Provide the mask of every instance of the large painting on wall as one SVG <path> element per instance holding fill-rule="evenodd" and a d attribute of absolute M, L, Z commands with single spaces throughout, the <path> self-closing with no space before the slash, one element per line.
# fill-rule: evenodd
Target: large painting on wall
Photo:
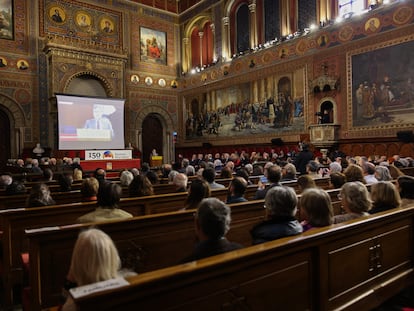
<path fill-rule="evenodd" d="M 13 23 L 13 0 L 0 0 L 0 39 L 10 39 L 10 40 L 14 38 Z"/>
<path fill-rule="evenodd" d="M 143 27 L 140 27 L 140 57 L 141 61 L 165 65 L 167 64 L 167 57 L 166 50 L 167 52 L 166 41 L 166 33 L 161 31 L 151 29 Z"/>
<path fill-rule="evenodd" d="M 267 81 L 272 80 L 271 86 L 255 100 L 252 95 L 257 91 L 251 91 L 255 88 L 249 83 L 238 84 L 214 91 L 214 95 L 206 94 L 186 97 L 187 107 L 186 111 L 187 117 L 185 124 L 186 136 L 188 140 L 204 137 L 211 139 L 222 137 L 252 137 L 249 135 L 276 135 L 303 132 L 305 128 L 304 111 L 305 104 L 304 87 L 304 68 L 296 72 L 274 77 L 268 77 Z"/>
<path fill-rule="evenodd" d="M 348 117 L 352 117 L 352 124 L 355 129 L 377 128 L 405 127 L 414 125 L 414 41 L 399 40 L 401 41 L 396 43 L 392 42 L 387 46 L 381 45 L 380 47 L 356 52 L 351 55 L 348 59 L 352 65 L 352 71 L 349 78 L 349 90 L 348 97 L 351 102 L 348 106 L 351 110 Z"/>

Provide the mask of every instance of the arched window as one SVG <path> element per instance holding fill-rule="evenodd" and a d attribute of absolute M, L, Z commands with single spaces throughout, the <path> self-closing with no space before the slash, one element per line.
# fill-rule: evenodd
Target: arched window
<path fill-rule="evenodd" d="M 236 12 L 236 48 L 236 52 L 243 52 L 247 50 L 249 50 L 250 46 L 249 41 L 250 43 L 250 33 L 249 28 L 250 22 L 249 13 L 249 9 L 247 4 L 242 4 L 238 9 Z"/>
<path fill-rule="evenodd" d="M 191 33 L 191 67 L 201 67 L 212 63 L 214 56 L 214 36 L 213 32 L 211 28 L 211 22 L 206 22 L 201 30 L 199 27 L 194 27 Z"/>
<path fill-rule="evenodd" d="M 280 5 L 279 0 L 265 0 L 264 5 L 264 20 L 265 38 L 265 42 L 271 41 L 276 38 L 280 38 L 281 31 L 280 28 Z"/>

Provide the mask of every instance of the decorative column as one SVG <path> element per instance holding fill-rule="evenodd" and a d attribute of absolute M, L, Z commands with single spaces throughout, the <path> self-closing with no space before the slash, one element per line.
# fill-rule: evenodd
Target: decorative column
<path fill-rule="evenodd" d="M 257 103 L 259 102 L 258 95 L 258 84 L 257 80 L 254 80 L 252 84 L 252 92 L 253 96 L 252 97 L 253 99 L 253 103 Z"/>
<path fill-rule="evenodd" d="M 190 67 L 189 48 L 188 44 L 189 42 L 189 38 L 186 37 L 182 39 L 183 45 L 183 65 L 182 63 L 183 71 L 187 73 Z"/>
<path fill-rule="evenodd" d="M 210 28 L 212 33 L 213 39 L 212 37 L 213 47 L 213 60 L 217 59 L 217 56 L 215 42 L 215 24 L 211 23 L 213 24 L 210 24 Z"/>
<path fill-rule="evenodd" d="M 229 17 L 223 17 L 222 22 L 223 27 L 222 34 L 222 56 L 224 59 L 225 62 L 231 58 L 230 37 L 230 33 L 229 24 L 230 20 Z"/>
<path fill-rule="evenodd" d="M 256 7 L 256 1 L 254 0 L 248 6 L 250 13 L 251 18 L 250 25 L 250 48 L 253 48 L 257 46 L 258 44 L 257 24 Z"/>
<path fill-rule="evenodd" d="M 204 67 L 203 66 L 203 37 L 204 33 L 202 32 L 198 32 L 199 38 L 200 38 L 199 42 L 200 56 L 199 54 L 200 58 L 200 68 Z"/>

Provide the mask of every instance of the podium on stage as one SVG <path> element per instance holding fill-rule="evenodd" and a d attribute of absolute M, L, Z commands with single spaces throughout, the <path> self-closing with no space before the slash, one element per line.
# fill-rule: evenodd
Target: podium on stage
<path fill-rule="evenodd" d="M 163 158 L 162 156 L 151 156 L 150 161 L 150 166 L 153 167 L 157 167 L 162 166 Z"/>

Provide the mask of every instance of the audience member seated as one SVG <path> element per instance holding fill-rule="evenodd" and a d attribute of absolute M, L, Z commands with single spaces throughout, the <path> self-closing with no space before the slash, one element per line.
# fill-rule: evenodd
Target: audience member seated
<path fill-rule="evenodd" d="M 178 174 L 180 173 L 176 170 L 172 170 L 168 175 L 168 183 L 171 184 L 173 183 L 174 177 Z"/>
<path fill-rule="evenodd" d="M 184 173 L 179 173 L 174 177 L 173 182 L 174 186 L 175 184 L 175 192 L 187 192 L 187 188 L 188 178 Z"/>
<path fill-rule="evenodd" d="M 311 175 L 306 174 L 298 177 L 297 182 L 299 188 L 301 193 L 307 189 L 313 188 L 317 188 L 316 184 L 314 180 L 311 176 Z"/>
<path fill-rule="evenodd" d="M 281 186 L 280 179 L 281 181 L 282 173 L 281 168 L 277 165 L 273 165 L 267 169 L 267 178 L 270 183 L 270 184 L 266 186 L 259 181 L 258 186 L 258 190 L 256 191 L 254 199 L 264 199 L 266 195 L 269 190 L 270 189 L 274 187 Z"/>
<path fill-rule="evenodd" d="M 86 202 L 89 201 L 96 201 L 99 188 L 99 184 L 98 180 L 94 177 L 88 177 L 90 178 L 85 178 L 82 182 L 80 190 L 82 198 L 82 201 Z"/>
<path fill-rule="evenodd" d="M 297 209 L 298 198 L 293 188 L 285 186 L 278 186 L 270 189 L 267 193 L 265 199 L 265 216 L 266 220 L 253 227 L 251 233 L 253 244 L 257 244 L 288 236 L 299 234 L 303 231 L 302 227 L 295 217 Z"/>
<path fill-rule="evenodd" d="M 313 161 L 309 161 L 306 166 L 306 171 L 309 176 L 313 179 L 317 179 L 322 177 L 322 176 L 319 172 L 321 166 L 318 162 L 311 160 Z"/>
<path fill-rule="evenodd" d="M 348 182 L 343 185 L 339 194 L 338 197 L 341 201 L 342 207 L 345 212 L 345 214 L 338 215 L 334 216 L 334 223 L 339 223 L 357 218 L 368 215 L 368 211 L 370 210 L 372 205 L 367 188 L 363 183 L 359 181 L 353 182 Z"/>
<path fill-rule="evenodd" d="M 137 175 L 139 176 L 135 176 L 129 186 L 129 195 L 130 197 L 134 197 L 149 196 L 154 194 L 153 186 L 149 180 L 146 176 L 147 175 Z"/>
<path fill-rule="evenodd" d="M 317 227 L 330 226 L 333 222 L 333 209 L 331 200 L 329 194 L 325 191 L 321 189 L 317 188 L 311 188 L 304 191 L 301 196 L 299 204 L 300 209 L 300 213 L 302 220 L 301 224 L 304 232 L 312 228 Z"/>
<path fill-rule="evenodd" d="M 76 167 L 73 171 L 73 180 L 75 181 L 79 181 L 83 179 L 83 171 L 81 169 L 77 168 Z"/>
<path fill-rule="evenodd" d="M 287 181 L 296 180 L 296 166 L 291 163 L 286 163 L 282 168 L 282 177 L 281 181 Z"/>
<path fill-rule="evenodd" d="M 211 197 L 211 193 L 209 185 L 205 180 L 198 179 L 194 179 L 191 183 L 189 188 L 188 191 L 188 195 L 184 205 L 184 210 L 193 209 L 199 208 L 198 207 L 199 203 L 205 198 Z"/>
<path fill-rule="evenodd" d="M 49 188 L 46 184 L 42 183 L 37 183 L 39 184 L 34 184 L 31 189 L 31 191 L 28 198 L 27 205 L 29 207 L 38 207 L 43 206 L 54 205 L 55 203 L 51 195 Z"/>
<path fill-rule="evenodd" d="M 38 159 L 33 159 L 32 158 L 31 163 L 30 173 L 39 174 L 43 174 L 43 172 L 41 168 L 39 167 L 39 163 Z"/>
<path fill-rule="evenodd" d="M 248 185 L 249 185 L 253 184 L 251 180 L 249 179 L 249 175 L 248 171 L 244 168 L 241 168 L 236 171 L 236 176 L 241 177 L 245 179 Z"/>
<path fill-rule="evenodd" d="M 211 190 L 225 188 L 225 186 L 216 182 L 215 181 L 215 176 L 216 172 L 215 172 L 214 168 L 208 167 L 204 169 L 202 173 L 202 177 L 208 182 Z"/>
<path fill-rule="evenodd" d="M 106 182 L 106 171 L 102 168 L 96 168 L 94 173 L 94 177 L 97 179 L 100 184 Z"/>
<path fill-rule="evenodd" d="M 123 170 L 120 174 L 120 183 L 121 187 L 129 187 L 130 184 L 134 178 L 134 176 L 131 172 L 127 170 Z"/>
<path fill-rule="evenodd" d="M 332 189 L 338 189 L 342 187 L 346 182 L 346 175 L 340 172 L 335 172 L 330 174 L 330 185 Z"/>
<path fill-rule="evenodd" d="M 12 184 L 13 180 L 12 175 L 7 173 L 5 174 L 0 175 L 0 187 L 1 189 L 5 189 L 10 185 Z"/>
<path fill-rule="evenodd" d="M 340 163 L 338 162 L 331 162 L 329 165 L 329 174 L 335 173 L 338 172 L 340 172 L 338 173 L 342 172 L 342 167 Z"/>
<path fill-rule="evenodd" d="M 54 176 L 54 174 L 51 168 L 48 167 L 43 170 L 43 179 L 45 183 L 47 183 L 53 180 Z"/>
<path fill-rule="evenodd" d="M 375 178 L 379 181 L 391 181 L 392 179 L 392 177 L 387 166 L 383 166 L 379 165 L 375 167 Z"/>
<path fill-rule="evenodd" d="M 73 179 L 72 175 L 66 174 L 61 174 L 59 177 L 58 181 L 60 186 L 60 191 L 64 192 L 68 192 L 72 190 L 72 187 Z"/>
<path fill-rule="evenodd" d="M 229 195 L 228 195 L 226 203 L 228 204 L 235 203 L 246 202 L 247 200 L 244 196 L 247 186 L 247 182 L 244 178 L 240 177 L 237 177 L 233 178 L 229 185 L 228 189 Z"/>
<path fill-rule="evenodd" d="M 11 184 L 7 186 L 5 191 L 7 195 L 11 195 L 26 194 L 26 188 L 23 182 L 15 180 Z"/>
<path fill-rule="evenodd" d="M 153 185 L 159 184 L 159 180 L 158 176 L 155 172 L 150 170 L 150 171 L 147 172 L 145 176 L 147 177 L 147 178 L 151 183 Z"/>
<path fill-rule="evenodd" d="M 367 161 L 363 161 L 362 164 L 363 173 L 366 185 L 367 184 L 373 184 L 378 182 L 378 181 L 375 177 L 375 165 Z"/>
<path fill-rule="evenodd" d="M 195 167 L 191 165 L 188 165 L 186 168 L 185 174 L 188 176 L 195 176 Z"/>
<path fill-rule="evenodd" d="M 233 173 L 231 169 L 230 168 L 226 166 L 227 167 L 223 167 L 220 173 L 220 177 L 221 179 L 225 179 L 232 178 L 233 177 Z"/>
<path fill-rule="evenodd" d="M 117 250 L 111 238 L 101 230 L 92 228 L 81 232 L 75 244 L 72 255 L 71 263 L 67 278 L 65 289 L 68 290 L 73 287 L 78 287 L 123 276 L 121 270 L 121 261 Z M 67 295 L 66 301 L 61 310 L 64 311 L 75 311 L 77 308 L 71 296 Z"/>
<path fill-rule="evenodd" d="M 196 213 L 195 214 L 195 230 L 198 242 L 192 254 L 184 259 L 183 262 L 193 261 L 242 248 L 243 246 L 237 243 L 228 241 L 225 237 L 230 228 L 231 218 L 231 212 L 230 208 L 217 198 L 206 198 L 201 201 Z"/>
<path fill-rule="evenodd" d="M 406 175 L 404 175 L 397 178 L 397 187 L 399 191 L 401 199 L 402 199 L 401 206 L 402 207 L 406 207 L 414 204 L 414 190 L 413 192 L 414 186 L 414 177 Z"/>
<path fill-rule="evenodd" d="M 170 173 L 172 169 L 172 165 L 168 163 L 164 163 L 163 165 L 162 163 L 161 170 L 161 177 L 164 178 L 168 178 L 168 174 Z"/>
<path fill-rule="evenodd" d="M 92 222 L 96 222 L 110 220 L 116 220 L 130 218 L 134 216 L 129 213 L 118 208 L 118 206 L 122 193 L 122 188 L 118 184 L 112 183 L 100 183 L 97 198 L 98 207 L 94 211 L 79 217 L 77 221 L 83 223 Z"/>
<path fill-rule="evenodd" d="M 364 184 L 366 183 L 364 177 L 362 168 L 356 164 L 349 164 L 347 168 L 344 171 L 344 173 L 346 177 L 346 181 L 349 182 L 353 182 L 358 181 Z"/>
<path fill-rule="evenodd" d="M 372 208 L 369 211 L 370 215 L 376 213 L 399 207 L 401 204 L 401 200 L 400 195 L 397 189 L 394 184 L 389 181 L 379 181 L 379 182 L 372 184 L 370 192 L 372 204 Z"/>

